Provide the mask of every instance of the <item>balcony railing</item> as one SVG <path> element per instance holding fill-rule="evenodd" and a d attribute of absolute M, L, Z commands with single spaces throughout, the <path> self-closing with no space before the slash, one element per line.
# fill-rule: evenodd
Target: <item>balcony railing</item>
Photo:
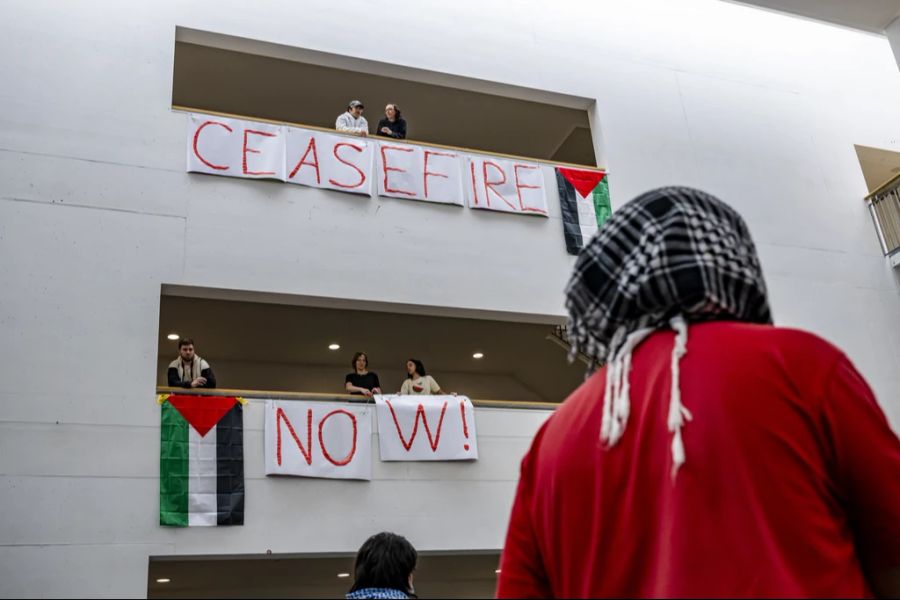
<path fill-rule="evenodd" d="M 900 173 L 865 197 L 870 211 L 873 218 L 883 251 L 886 256 L 890 256 L 900 253 Z"/>
<path fill-rule="evenodd" d="M 374 403 L 374 399 L 364 397 L 360 395 L 316 393 L 310 392 L 270 391 L 262 390 L 217 388 L 213 389 L 157 386 L 157 394 L 201 395 L 212 396 L 235 396 L 248 399 L 263 400 L 288 400 L 334 402 Z M 535 410 L 554 410 L 559 407 L 558 403 L 525 401 L 481 399 L 470 398 L 473 405 L 480 408 L 497 408 Z"/>

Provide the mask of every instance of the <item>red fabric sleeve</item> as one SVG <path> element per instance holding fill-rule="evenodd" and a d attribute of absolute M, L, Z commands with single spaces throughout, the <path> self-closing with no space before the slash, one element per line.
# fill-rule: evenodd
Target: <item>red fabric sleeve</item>
<path fill-rule="evenodd" d="M 839 491 L 847 507 L 849 522 L 854 534 L 855 542 L 862 566 L 871 579 L 889 569 L 900 567 L 900 440 L 892 430 L 868 385 L 847 358 L 842 356 L 834 368 L 825 389 L 824 414 L 834 454 L 835 476 Z"/>
<path fill-rule="evenodd" d="M 547 424 L 546 422 L 538 432 L 532 445 L 521 464 L 520 478 L 502 554 L 496 598 L 548 598 L 553 596 L 533 526 L 532 512 L 534 508 L 533 498 L 534 470 L 541 438 Z"/>

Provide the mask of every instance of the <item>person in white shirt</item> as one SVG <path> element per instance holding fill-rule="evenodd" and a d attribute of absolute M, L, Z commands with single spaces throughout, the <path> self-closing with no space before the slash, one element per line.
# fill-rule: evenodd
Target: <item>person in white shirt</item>
<path fill-rule="evenodd" d="M 340 132 L 347 133 L 364 137 L 368 135 L 368 124 L 366 120 L 362 115 L 364 108 L 363 103 L 358 100 L 352 100 L 349 104 L 346 112 L 340 115 L 336 120 L 335 129 Z"/>

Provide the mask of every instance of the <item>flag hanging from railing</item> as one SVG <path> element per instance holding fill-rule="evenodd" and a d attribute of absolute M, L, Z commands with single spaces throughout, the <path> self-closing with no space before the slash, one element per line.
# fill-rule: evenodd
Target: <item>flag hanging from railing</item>
<path fill-rule="evenodd" d="M 160 512 L 160 524 L 167 526 L 197 526 L 242 525 L 244 520 L 243 417 L 241 399 L 234 397 L 172 395 L 161 397 Z"/>
<path fill-rule="evenodd" d="M 556 174 L 561 206 L 562 219 L 567 252 L 574 255 L 578 253 L 597 231 L 611 214 L 607 174 L 601 171 L 585 170 L 557 167 Z"/>

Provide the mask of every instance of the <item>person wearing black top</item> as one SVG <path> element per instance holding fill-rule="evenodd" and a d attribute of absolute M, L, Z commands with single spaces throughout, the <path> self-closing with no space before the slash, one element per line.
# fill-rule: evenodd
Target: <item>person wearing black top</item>
<path fill-rule="evenodd" d="M 366 354 L 362 352 L 358 352 L 354 354 L 351 364 L 354 371 L 346 375 L 345 380 L 345 389 L 351 394 L 369 397 L 375 394 L 381 394 L 380 383 L 377 373 L 367 371 L 368 361 Z"/>
<path fill-rule="evenodd" d="M 380 120 L 376 129 L 376 134 L 380 136 L 389 137 L 397 139 L 406 139 L 406 121 L 401 116 L 401 112 L 399 108 L 396 104 L 388 104 L 385 109 L 385 113 L 386 117 Z"/>

